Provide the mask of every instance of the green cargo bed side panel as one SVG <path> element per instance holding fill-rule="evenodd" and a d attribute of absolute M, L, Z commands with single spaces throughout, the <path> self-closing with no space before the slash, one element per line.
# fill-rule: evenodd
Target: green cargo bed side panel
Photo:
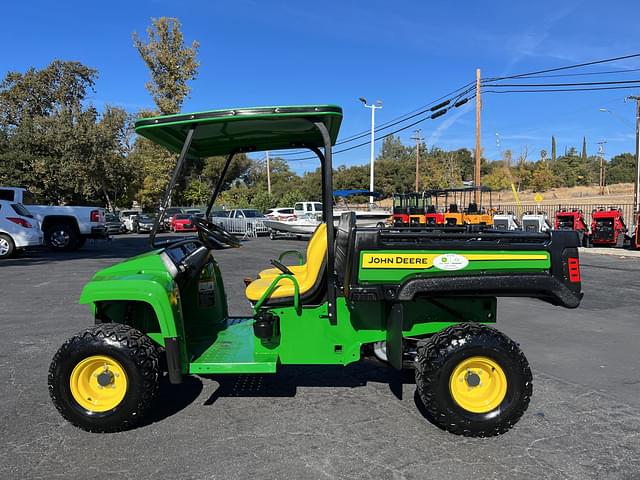
<path fill-rule="evenodd" d="M 548 271 L 550 267 L 550 254 L 545 251 L 520 251 L 506 250 L 489 252 L 478 250 L 463 251 L 427 250 L 389 250 L 364 251 L 360 253 L 358 281 L 376 283 L 401 283 L 409 278 L 443 276 L 480 275 L 487 273 L 540 272 Z"/>

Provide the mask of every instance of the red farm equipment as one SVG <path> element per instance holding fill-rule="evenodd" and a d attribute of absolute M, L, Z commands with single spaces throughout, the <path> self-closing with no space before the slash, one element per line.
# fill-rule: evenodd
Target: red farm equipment
<path fill-rule="evenodd" d="M 587 246 L 589 242 L 589 237 L 588 228 L 582 210 L 577 209 L 573 209 L 569 211 L 566 209 L 560 209 L 555 214 L 555 219 L 554 230 L 572 230 L 577 232 L 581 246 Z"/>
<path fill-rule="evenodd" d="M 612 208 L 608 209 L 601 208 L 592 211 L 591 235 L 590 239 L 593 246 L 599 246 L 624 247 L 626 236 L 628 230 L 624 222 L 622 210 L 618 208 Z"/>

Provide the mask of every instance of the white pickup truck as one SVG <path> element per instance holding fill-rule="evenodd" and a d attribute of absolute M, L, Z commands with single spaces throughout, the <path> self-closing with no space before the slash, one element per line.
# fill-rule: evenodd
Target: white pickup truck
<path fill-rule="evenodd" d="M 109 237 L 105 223 L 105 210 L 99 207 L 67 206 L 25 205 L 39 223 L 44 235 L 45 244 L 54 251 L 72 251 L 81 248 L 88 238 L 94 238 L 105 239 Z M 0 199 L 23 203 L 25 189 L 13 187 L 0 187 Z"/>

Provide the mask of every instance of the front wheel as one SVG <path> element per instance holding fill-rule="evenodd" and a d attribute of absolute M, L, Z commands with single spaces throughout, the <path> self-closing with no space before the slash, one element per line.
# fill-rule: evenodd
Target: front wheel
<path fill-rule="evenodd" d="M 418 344 L 416 368 L 416 381 L 418 393 L 432 422 L 451 433 L 472 437 L 485 437 L 498 435 L 506 432 L 516 423 L 527 409 L 532 392 L 532 375 L 528 362 L 516 343 L 500 332 L 485 325 L 467 323 L 449 327 Z"/>
<path fill-rule="evenodd" d="M 72 337 L 64 343 L 54 356 L 49 369 L 48 381 L 49 393 L 54 404 L 63 417 L 76 426 L 91 432 L 110 432 L 128 429 L 138 424 L 150 409 L 157 395 L 160 374 L 158 349 L 148 337 L 130 326 L 119 324 L 105 323 L 90 328 Z"/>

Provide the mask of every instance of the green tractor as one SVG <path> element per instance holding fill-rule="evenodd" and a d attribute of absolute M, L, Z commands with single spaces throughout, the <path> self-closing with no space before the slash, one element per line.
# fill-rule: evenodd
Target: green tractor
<path fill-rule="evenodd" d="M 332 205 L 332 152 L 342 119 L 342 108 L 328 105 L 221 110 L 145 118 L 136 122 L 136 132 L 178 154 L 177 163 L 150 235 L 151 251 L 97 272 L 81 292 L 80 303 L 88 305 L 96 324 L 68 339 L 55 354 L 48 375 L 49 394 L 60 413 L 73 424 L 90 432 L 115 432 L 137 426 L 150 411 L 159 393 L 159 380 L 165 373 L 172 384 L 180 384 L 186 375 L 225 374 L 274 374 L 280 365 L 348 365 L 374 353 L 392 368 L 415 367 L 417 391 L 431 421 L 452 433 L 470 436 L 492 436 L 508 431 L 527 409 L 532 392 L 532 376 L 527 360 L 515 342 L 493 328 L 498 295 L 534 297 L 569 308 L 577 308 L 582 297 L 576 235 L 571 232 L 530 233 L 522 232 L 451 232 L 445 229 L 385 229 L 356 227 L 353 213 L 344 213 L 335 228 L 330 208 L 308 243 L 305 255 L 296 252 L 299 265 L 284 265 L 282 256 L 246 283 L 245 295 L 253 306 L 253 316 L 241 317 L 228 314 L 224 281 L 214 255 L 217 249 L 241 246 L 238 239 L 208 219 L 235 153 L 305 148 L 316 154 L 321 163 L 323 204 Z M 155 239 L 180 173 L 192 158 L 224 155 L 227 159 L 210 199 L 205 218 L 196 218 L 197 236 L 160 242 Z"/>

